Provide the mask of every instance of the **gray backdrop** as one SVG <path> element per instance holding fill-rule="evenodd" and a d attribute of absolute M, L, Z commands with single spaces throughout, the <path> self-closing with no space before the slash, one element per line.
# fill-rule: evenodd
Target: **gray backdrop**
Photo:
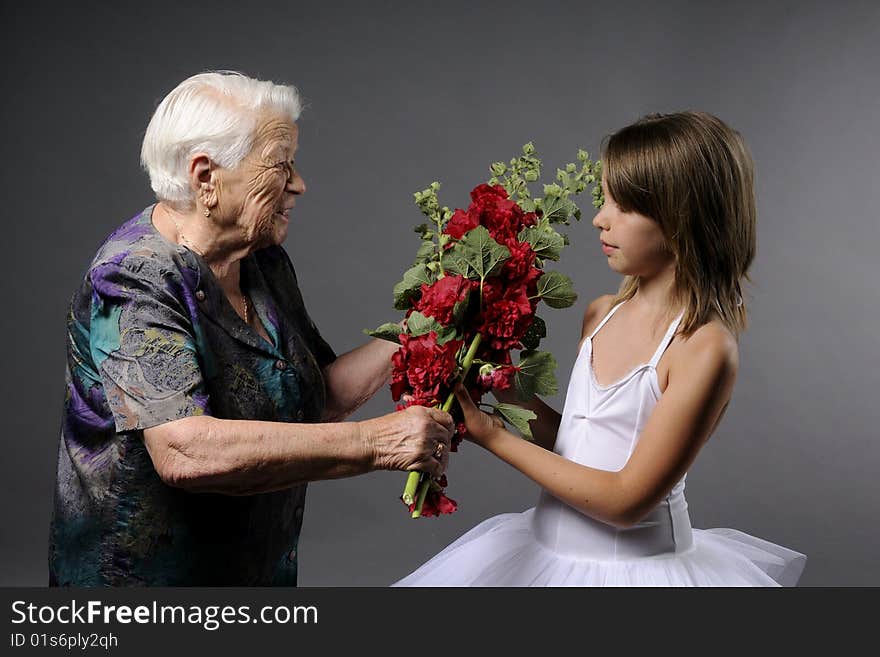
<path fill-rule="evenodd" d="M 603 136 L 647 112 L 699 108 L 717 114 L 742 132 L 753 149 L 758 175 L 759 239 L 750 297 L 752 325 L 741 341 L 741 371 L 731 409 L 689 473 L 687 492 L 694 527 L 733 527 L 801 551 L 810 558 L 801 585 L 878 585 L 878 387 L 880 383 L 877 192 L 880 11 L 878 3 L 480 3 L 261 3 L 113 4 L 86 10 L 39 3 L 2 3 L 3 174 L 6 246 L 3 266 L 3 435 L 0 585 L 43 585 L 46 581 L 46 545 L 63 390 L 65 316 L 68 300 L 100 242 L 113 228 L 153 200 L 138 158 L 141 137 L 156 103 L 183 78 L 205 69 L 227 68 L 298 85 L 308 102 L 302 117 L 299 164 L 309 188 L 296 209 L 286 246 L 297 267 L 308 309 L 339 353 L 364 342 L 360 329 L 401 317 L 391 306 L 391 289 L 413 257 L 419 241 L 410 227 L 421 221 L 411 193 L 439 179 L 445 204 L 466 205 L 469 188 L 486 178 L 489 162 L 512 157 L 526 140 L 533 140 L 551 171 L 585 146 L 593 154 Z M 450 493 L 461 505 L 456 515 L 411 522 L 398 499 L 405 475 L 384 472 L 347 480 L 313 483 L 310 488 L 300 553 L 301 585 L 388 585 L 490 514 L 527 509 L 536 502 L 537 486 L 478 448 L 467 443 L 449 466 Z M 558 268 L 573 278 L 581 297 L 573 309 L 546 312 L 562 391 L 567 384 L 585 303 L 617 288 L 598 246 L 587 199 L 584 221 L 568 230 L 572 242 Z M 354 419 L 394 409 L 385 387 Z"/>

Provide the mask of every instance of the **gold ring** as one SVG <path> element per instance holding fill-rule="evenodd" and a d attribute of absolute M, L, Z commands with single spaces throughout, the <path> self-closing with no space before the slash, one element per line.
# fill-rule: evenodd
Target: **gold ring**
<path fill-rule="evenodd" d="M 436 448 L 433 454 L 433 456 L 439 460 L 442 458 L 443 451 L 444 449 L 444 445 L 443 443 L 439 443 Z"/>

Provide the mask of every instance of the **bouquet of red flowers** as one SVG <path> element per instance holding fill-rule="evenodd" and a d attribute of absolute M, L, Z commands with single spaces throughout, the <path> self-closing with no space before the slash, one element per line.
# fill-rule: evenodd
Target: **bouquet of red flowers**
<path fill-rule="evenodd" d="M 394 288 L 394 308 L 406 311 L 405 329 L 391 322 L 366 333 L 401 344 L 400 349 L 393 355 L 392 398 L 398 402 L 405 393 L 408 401 L 398 404 L 398 411 L 412 404 L 439 407 L 449 412 L 454 401 L 453 386 L 460 379 L 478 405 L 486 392 L 515 387 L 520 398 L 557 393 L 556 363 L 551 353 L 538 351 L 539 341 L 546 336 L 546 324 L 535 314 L 540 300 L 553 309 L 571 306 L 577 298 L 570 279 L 559 272 L 543 270 L 546 260 L 557 260 L 568 239 L 553 228 L 582 216 L 572 198 L 592 185 L 593 204 L 600 207 L 599 162 L 593 163 L 585 151 L 578 151 L 579 166 L 572 163 L 557 171 L 556 183 L 543 186 L 544 197 L 532 197 L 527 184 L 539 180 L 541 165 L 532 143 L 527 143 L 520 157 L 491 164 L 492 179 L 472 189 L 470 206 L 465 210 L 440 207 L 437 195 L 439 182 L 414 195 L 417 206 L 430 221 L 415 227 L 422 240 L 415 262 Z M 457 504 L 445 495 L 446 477 L 435 480 L 422 473 L 410 472 L 402 499 L 415 517 L 455 512 Z M 528 439 L 532 439 L 528 421 L 537 417 L 531 411 L 512 404 L 482 405 L 490 408 Z M 458 423 L 452 450 L 457 451 L 465 425 Z M 520 351 L 517 363 L 513 363 L 512 351 Z"/>

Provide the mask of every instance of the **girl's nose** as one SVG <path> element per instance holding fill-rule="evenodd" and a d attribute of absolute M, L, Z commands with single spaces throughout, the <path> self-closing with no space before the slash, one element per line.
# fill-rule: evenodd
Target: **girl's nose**
<path fill-rule="evenodd" d="M 593 218 L 592 223 L 593 226 L 599 229 L 607 229 L 607 219 L 606 221 L 604 210 L 600 209 Z"/>

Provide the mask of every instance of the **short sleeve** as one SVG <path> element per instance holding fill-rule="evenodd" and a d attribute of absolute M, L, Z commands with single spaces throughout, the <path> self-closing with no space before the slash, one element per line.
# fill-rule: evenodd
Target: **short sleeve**
<path fill-rule="evenodd" d="M 118 432 L 141 430 L 192 415 L 210 414 L 209 401 L 202 374 L 192 323 L 185 304 L 174 291 L 183 289 L 170 273 L 159 275 L 154 264 L 148 263 L 98 264 L 91 270 L 92 298 L 90 332 L 91 354 L 105 390 L 105 394 Z"/>

